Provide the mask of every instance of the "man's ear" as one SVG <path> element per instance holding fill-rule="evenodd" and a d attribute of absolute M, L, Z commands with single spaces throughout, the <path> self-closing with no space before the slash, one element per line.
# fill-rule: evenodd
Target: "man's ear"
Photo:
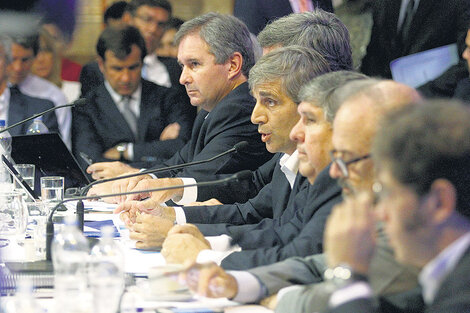
<path fill-rule="evenodd" d="M 239 52 L 234 52 L 227 62 L 227 66 L 229 67 L 229 79 L 232 79 L 242 74 L 243 57 L 242 56 Z"/>
<path fill-rule="evenodd" d="M 433 202 L 435 212 L 433 219 L 435 223 L 441 223 L 448 219 L 456 211 L 457 199 L 457 193 L 455 188 L 451 182 L 446 179 L 436 179 L 432 184 L 430 190 L 430 195 L 433 199 L 434 203 Z"/>
<path fill-rule="evenodd" d="M 96 58 L 98 59 L 96 59 L 100 70 L 103 75 L 104 75 L 104 62 L 105 62 L 103 58 L 99 57 Z"/>

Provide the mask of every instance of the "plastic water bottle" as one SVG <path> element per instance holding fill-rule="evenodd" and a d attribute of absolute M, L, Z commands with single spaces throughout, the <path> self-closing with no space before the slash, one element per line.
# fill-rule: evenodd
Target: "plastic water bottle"
<path fill-rule="evenodd" d="M 89 247 L 86 239 L 77 227 L 75 216 L 69 214 L 65 219 L 65 224 L 63 228 L 55 237 L 52 244 L 52 256 L 55 278 L 54 276 L 56 312 L 85 312 L 90 306 L 91 295 L 87 289 L 87 266 L 89 254 Z"/>
<path fill-rule="evenodd" d="M 18 280 L 16 290 L 16 295 L 9 300 L 4 308 L 4 313 L 16 313 L 20 312 L 25 313 L 41 313 L 46 311 L 40 307 L 37 301 L 34 296 L 33 291 L 33 286 L 31 278 L 24 277 Z"/>
<path fill-rule="evenodd" d="M 38 117 L 36 117 L 28 128 L 27 133 L 28 135 L 35 134 L 42 134 L 47 133 L 50 131 L 49 130 L 42 120 L 42 116 Z"/>
<path fill-rule="evenodd" d="M 11 151 L 12 139 L 10 133 L 6 131 L 0 134 L 0 154 L 4 155 L 9 161 L 13 163 L 11 157 Z M 10 175 L 6 168 L 2 165 L 4 164 L 0 162 L 0 191 L 12 191 L 11 179 Z M 6 128 L 6 124 L 5 120 L 0 120 L 0 131 Z"/>
<path fill-rule="evenodd" d="M 95 245 L 91 251 L 89 267 L 89 277 L 90 287 L 93 294 L 93 313 L 114 313 L 118 311 L 121 296 L 122 296 L 125 284 L 124 273 L 124 255 L 120 247 L 113 241 L 114 227 L 110 226 L 106 226 L 101 229 L 101 239 L 99 243 Z"/>

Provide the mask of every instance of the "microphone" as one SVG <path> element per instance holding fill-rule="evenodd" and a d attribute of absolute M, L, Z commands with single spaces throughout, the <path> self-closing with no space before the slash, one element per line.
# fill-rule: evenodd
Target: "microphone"
<path fill-rule="evenodd" d="M 243 181 L 241 180 L 251 179 L 253 173 L 249 170 L 245 170 L 225 178 L 206 182 L 201 182 L 192 184 L 163 187 L 145 190 L 124 192 L 122 193 L 107 194 L 98 196 L 85 196 L 67 199 L 63 200 L 56 205 L 50 212 L 47 220 L 46 233 L 46 260 L 51 261 L 51 246 L 54 234 L 54 225 L 52 220 L 53 216 L 57 209 L 59 207 L 66 202 L 87 200 L 96 199 L 119 196 L 135 194 L 144 192 L 147 193 L 181 188 L 199 186 L 197 187 L 205 186 L 209 186 L 219 184 L 224 184 L 234 180 Z M 79 224 L 83 225 L 83 221 L 79 221 Z M 79 218 L 83 218 L 83 215 Z"/>
<path fill-rule="evenodd" d="M 23 124 L 38 117 L 55 110 L 67 107 L 71 107 L 80 106 L 84 105 L 87 101 L 88 100 L 84 98 L 80 98 L 71 103 L 63 105 L 57 106 L 36 114 L 23 120 L 9 126 L 1 130 L 0 129 L 0 134 L 11 129 L 15 127 Z"/>
<path fill-rule="evenodd" d="M 234 152 L 239 152 L 245 150 L 250 144 L 246 141 L 241 141 L 233 146 L 232 148 L 213 157 L 203 160 L 185 163 L 156 169 L 151 169 L 143 171 L 136 173 L 105 179 L 97 180 L 89 184 L 83 188 L 80 192 L 80 196 L 84 196 L 89 189 L 94 185 L 133 177 L 150 174 L 168 171 L 178 169 L 184 168 L 189 166 L 201 164 L 205 163 L 210 162 L 221 157 Z"/>

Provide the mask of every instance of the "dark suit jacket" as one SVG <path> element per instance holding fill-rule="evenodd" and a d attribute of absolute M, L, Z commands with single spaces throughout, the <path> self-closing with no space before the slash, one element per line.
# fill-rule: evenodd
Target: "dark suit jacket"
<path fill-rule="evenodd" d="M 450 0 L 446 1 L 436 0 L 421 0 L 412 21 L 410 34 L 403 46 L 397 38 L 397 25 L 401 2 L 397 0 L 382 0 L 373 2 L 373 25 L 370 40 L 365 57 L 362 61 L 361 72 L 371 76 L 380 76 L 391 79 L 390 62 L 396 58 L 453 43 L 458 43 L 460 57 L 465 46 L 464 42 L 470 20 L 470 0 Z M 444 96 L 451 97 L 458 81 L 468 75 L 462 58 L 458 65 L 452 67 L 436 79 L 420 87 L 419 90 L 427 96 Z"/>
<path fill-rule="evenodd" d="M 163 87 L 142 79 L 142 89 L 139 119 L 137 125 L 138 136 L 134 135 L 126 121 L 103 84 L 86 96 L 89 102 L 85 106 L 74 108 L 73 113 L 72 133 L 73 151 L 77 156 L 80 151 L 87 154 L 95 161 L 104 161 L 102 154 L 110 148 L 122 142 L 134 142 L 134 161 L 138 162 L 150 157 L 164 160 L 170 157 L 189 140 L 193 118 L 185 108 L 186 104 L 173 89 Z M 177 139 L 161 141 L 159 139 L 161 133 L 166 126 L 177 121 L 181 126 L 180 134 Z M 82 162 L 81 157 L 76 158 Z"/>
<path fill-rule="evenodd" d="M 7 125 L 11 125 L 32 116 L 33 115 L 54 107 L 54 103 L 48 100 L 36 98 L 25 95 L 18 90 L 11 89 L 11 95 L 8 110 Z M 49 130 L 49 132 L 54 132 L 58 133 L 58 125 L 56 116 L 54 110 L 44 115 L 42 120 Z M 9 130 L 9 132 L 12 136 L 25 135 L 32 122 L 31 120 L 30 122 L 20 125 Z"/>
<path fill-rule="evenodd" d="M 264 218 L 280 217 L 287 205 L 291 192 L 291 188 L 287 179 L 281 169 L 279 163 L 282 153 L 278 153 L 272 159 L 255 172 L 265 169 L 271 172 L 271 181 L 262 188 L 258 195 L 244 203 L 240 203 L 210 206 L 183 207 L 187 222 L 192 223 L 212 224 L 217 223 L 225 223 L 221 225 L 201 225 L 200 229 L 205 235 L 218 234 L 223 233 L 228 225 L 239 225 L 256 223 L 260 221 Z M 225 190 L 225 193 L 234 194 L 233 192 L 227 192 L 227 186 L 221 186 L 220 190 Z"/>
<path fill-rule="evenodd" d="M 467 102 L 470 103 L 470 78 L 467 77 L 459 81 L 459 83 L 458 83 L 454 94 L 454 98 L 462 100 Z"/>
<path fill-rule="evenodd" d="M 293 13 L 293 11 L 289 0 L 236 0 L 234 7 L 234 15 L 243 21 L 248 27 L 251 32 L 256 35 L 265 27 L 267 23 L 283 16 Z M 332 0 L 312 0 L 314 6 L 330 12 L 333 12 Z"/>
<path fill-rule="evenodd" d="M 205 160 L 231 148 L 240 141 L 246 141 L 250 144 L 246 150 L 224 156 L 213 161 L 194 166 L 187 167 L 181 170 L 157 173 L 156 177 L 191 177 L 200 182 L 225 177 L 225 174 L 235 173 L 242 170 L 255 170 L 274 156 L 266 150 L 265 146 L 260 140 L 256 125 L 251 123 L 250 118 L 255 102 L 249 93 L 248 84 L 243 82 L 220 101 L 210 113 L 204 110 L 200 111 L 196 118 L 192 132 L 190 141 L 167 161 L 153 167 L 154 169 L 201 160 Z M 203 200 L 211 198 L 210 192 L 208 198 Z"/>
<path fill-rule="evenodd" d="M 334 180 L 329 177 L 327 168 L 319 174 L 313 186 L 309 185 L 307 180 L 304 184 L 305 188 L 300 187 L 298 193 L 293 196 L 279 218 L 271 219 L 264 218 L 259 224 L 235 226 L 229 226 L 226 233 L 232 237 L 234 242 L 242 247 L 242 251 L 232 253 L 222 261 L 222 267 L 229 269 L 247 269 L 280 261 L 293 256 L 304 256 L 322 252 L 323 231 L 326 219 L 334 205 L 341 201 L 341 190 Z"/>

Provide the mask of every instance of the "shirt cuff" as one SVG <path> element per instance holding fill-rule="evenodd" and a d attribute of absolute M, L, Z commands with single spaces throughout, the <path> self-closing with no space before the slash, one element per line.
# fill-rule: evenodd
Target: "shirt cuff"
<path fill-rule="evenodd" d="M 181 225 L 186 224 L 186 217 L 184 211 L 181 207 L 175 206 L 177 207 L 173 207 L 175 211 L 175 216 L 176 224 Z"/>
<path fill-rule="evenodd" d="M 339 289 L 332 294 L 329 301 L 329 307 L 333 308 L 337 307 L 345 303 L 364 298 L 371 298 L 373 294 L 371 288 L 369 284 L 365 282 L 356 282 Z"/>
<path fill-rule="evenodd" d="M 129 160 L 133 161 L 134 159 L 134 144 L 132 143 L 127 143 L 127 151 L 129 159 Z"/>
<path fill-rule="evenodd" d="M 285 295 L 289 292 L 291 291 L 303 289 L 304 287 L 305 286 L 298 285 L 294 285 L 292 286 L 286 287 L 279 290 L 277 294 L 277 302 L 279 302 L 282 298 Z"/>
<path fill-rule="evenodd" d="M 238 287 L 238 292 L 235 297 L 230 300 L 242 303 L 255 303 L 260 301 L 264 297 L 263 288 L 260 282 L 256 276 L 246 271 L 228 271 L 228 274 L 232 275 L 236 279 Z"/>
<path fill-rule="evenodd" d="M 223 234 L 224 235 L 214 236 L 207 236 L 205 237 L 209 242 L 211 246 L 211 249 L 217 251 L 227 251 L 232 250 L 238 248 L 238 246 L 231 247 L 232 238 L 230 236 Z"/>
<path fill-rule="evenodd" d="M 193 186 L 191 187 L 187 187 L 183 188 L 183 193 L 182 198 L 178 201 L 174 202 L 179 205 L 184 205 L 188 203 L 195 202 L 197 199 L 197 186 Z M 193 178 L 184 178 L 178 177 L 183 181 L 183 185 L 195 184 L 196 182 L 197 181 Z"/>

